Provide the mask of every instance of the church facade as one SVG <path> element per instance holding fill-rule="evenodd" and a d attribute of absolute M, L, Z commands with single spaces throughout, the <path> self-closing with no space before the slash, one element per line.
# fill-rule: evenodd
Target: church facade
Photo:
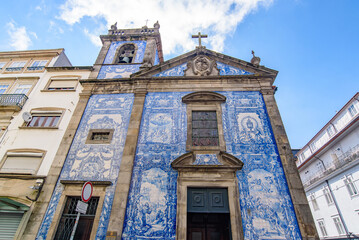
<path fill-rule="evenodd" d="M 75 206 L 80 197 L 83 183 L 90 180 L 95 188 L 86 214 L 81 217 L 76 235 L 80 239 L 289 239 L 318 239 L 314 224 L 274 97 L 275 88 L 273 84 L 278 71 L 261 66 L 259 58 L 254 56 L 250 63 L 209 50 L 200 45 L 192 51 L 167 61 L 163 60 L 159 24 L 155 23 L 154 28 L 118 29 L 114 24 L 106 35 L 101 36 L 103 46 L 88 79 L 81 81 L 83 90 L 73 116 L 51 168 L 40 198 L 23 238 L 28 239 L 69 239 L 76 216 Z"/>

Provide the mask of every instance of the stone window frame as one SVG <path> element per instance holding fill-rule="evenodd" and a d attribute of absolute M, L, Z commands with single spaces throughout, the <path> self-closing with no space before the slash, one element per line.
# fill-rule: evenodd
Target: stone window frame
<path fill-rule="evenodd" d="M 24 121 L 22 125 L 18 128 L 23 129 L 59 129 L 59 126 L 66 110 L 67 109 L 61 108 L 55 108 L 50 107 L 46 108 L 35 108 L 30 111 L 30 113 L 33 117 L 36 116 L 59 116 L 59 120 L 57 122 L 55 126 L 48 127 L 34 126 L 28 126 L 28 123 Z"/>
<path fill-rule="evenodd" d="M 137 54 L 138 48 L 137 44 L 130 42 L 125 42 L 127 43 L 122 43 L 121 45 L 117 47 L 115 56 L 114 57 L 113 61 L 111 65 L 115 64 L 118 65 L 134 64 L 135 63 L 135 59 Z M 116 61 L 119 55 L 121 48 L 125 46 L 126 45 L 132 45 L 136 48 L 135 49 L 132 61 L 129 63 L 119 63 Z"/>
<path fill-rule="evenodd" d="M 75 92 L 79 84 L 79 82 L 81 78 L 81 76 L 77 75 L 60 75 L 56 76 L 51 76 L 44 88 L 41 92 Z M 60 89 L 50 90 L 49 88 L 52 82 L 54 82 L 55 81 L 67 81 L 72 82 L 77 81 L 73 89 Z"/>
<path fill-rule="evenodd" d="M 5 74 L 20 73 L 24 72 L 31 61 L 30 59 L 11 59 L 6 66 L 7 67 L 3 67 L 3 72 L 1 73 Z M 20 69 L 15 71 L 9 71 L 8 69 L 12 68 L 13 63 L 15 63 L 16 62 L 25 62 L 24 66 Z"/>
<path fill-rule="evenodd" d="M 18 86 L 21 85 L 31 84 L 32 85 L 31 87 L 25 95 L 28 96 L 29 96 L 32 91 L 36 85 L 39 79 L 39 77 L 17 77 L 13 78 L 4 78 L 7 80 L 11 80 L 14 82 L 9 87 L 6 94 L 16 94 L 14 93 Z"/>
<path fill-rule="evenodd" d="M 24 67 L 24 72 L 30 73 L 34 73 L 43 72 L 45 71 L 45 67 L 46 67 L 50 64 L 51 60 L 51 58 L 47 57 L 47 58 L 45 57 L 43 58 L 32 58 L 29 63 L 28 63 L 26 67 Z M 47 61 L 45 65 L 42 69 L 36 70 L 29 70 L 28 68 L 32 66 L 32 64 L 36 61 Z"/>
<path fill-rule="evenodd" d="M 85 144 L 110 144 L 113 138 L 114 130 L 115 129 L 90 129 L 88 134 L 87 137 Z M 109 132 L 109 139 L 107 140 L 92 140 L 93 133 L 98 133 L 101 132 Z"/>
<path fill-rule="evenodd" d="M 18 172 L 14 173 L 8 172 L 0 172 L 0 175 L 4 175 L 8 174 L 15 175 L 36 175 L 40 168 L 47 152 L 46 150 L 31 148 L 21 148 L 17 149 L 8 149 L 4 155 L 0 162 L 0 169 L 2 169 L 2 168 L 9 156 L 10 156 L 13 154 L 19 155 L 23 155 L 24 157 L 29 156 L 33 156 L 37 154 L 41 154 L 40 160 L 37 168 L 35 170 L 34 168 L 34 173 L 26 172 Z"/>
<path fill-rule="evenodd" d="M 191 93 L 187 95 L 182 98 L 182 102 L 187 105 L 186 114 L 187 112 L 187 132 L 186 151 L 201 151 L 205 150 L 214 151 L 226 151 L 226 145 L 224 139 L 223 125 L 222 116 L 222 111 L 221 104 L 226 101 L 226 97 L 220 94 L 215 92 L 205 91 L 199 91 L 197 92 Z M 217 116 L 217 122 L 218 136 L 219 146 L 192 146 L 192 111 L 215 111 Z"/>
<path fill-rule="evenodd" d="M 68 196 L 81 196 L 82 187 L 85 181 L 77 181 L 65 181 L 64 182 L 60 181 L 64 186 L 64 189 L 62 193 L 58 203 L 52 220 L 48 232 L 47 239 L 54 239 L 58 227 L 60 222 L 61 218 L 66 202 Z M 96 235 L 99 224 L 101 213 L 103 207 L 104 199 L 105 199 L 106 187 L 111 184 L 107 182 L 93 182 L 93 192 L 92 197 L 99 197 L 99 200 L 91 232 L 90 239 L 94 239 Z"/>

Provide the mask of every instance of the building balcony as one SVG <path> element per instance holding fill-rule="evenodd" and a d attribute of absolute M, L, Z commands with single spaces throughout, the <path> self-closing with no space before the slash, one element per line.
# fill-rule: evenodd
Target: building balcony
<path fill-rule="evenodd" d="M 23 67 L 9 67 L 5 69 L 5 72 L 17 72 L 22 71 Z"/>
<path fill-rule="evenodd" d="M 20 111 L 22 109 L 28 98 L 25 94 L 0 94 L 0 109 L 11 109 L 16 111 Z"/>
<path fill-rule="evenodd" d="M 334 155 L 333 160 L 329 166 L 326 166 L 326 169 L 317 172 L 316 174 L 312 175 L 310 179 L 304 182 L 303 180 L 303 185 L 305 188 L 317 182 L 323 178 L 336 171 L 355 161 L 359 161 L 359 144 L 338 156 Z"/>
<path fill-rule="evenodd" d="M 46 67 L 42 66 L 34 66 L 30 67 L 27 67 L 27 70 L 30 71 L 39 71 L 44 69 Z"/>

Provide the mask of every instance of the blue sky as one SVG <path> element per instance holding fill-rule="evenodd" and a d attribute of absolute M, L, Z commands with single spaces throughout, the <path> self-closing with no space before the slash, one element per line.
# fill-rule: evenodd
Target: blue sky
<path fill-rule="evenodd" d="M 80 66 L 93 65 L 100 48 L 98 35 L 107 33 L 109 26 L 117 21 L 119 28 L 142 27 L 147 21 L 150 27 L 158 19 L 161 25 L 160 29 L 166 60 L 193 49 L 197 42 L 189 37 L 199 31 L 210 36 L 203 43 L 208 48 L 250 62 L 252 49 L 262 59 L 261 64 L 279 71 L 275 84 L 278 88 L 276 95 L 278 105 L 292 148 L 302 148 L 358 90 L 358 78 L 355 72 L 359 61 L 359 0 L 235 0 L 189 0 L 185 1 L 173 0 L 107 0 L 106 5 L 100 0 L 70 0 L 66 1 L 48 0 L 19 0 L 6 2 L 0 9 L 0 18 L 3 23 L 0 35 L 0 51 L 35 49 L 65 48 L 66 53 L 73 65 Z"/>

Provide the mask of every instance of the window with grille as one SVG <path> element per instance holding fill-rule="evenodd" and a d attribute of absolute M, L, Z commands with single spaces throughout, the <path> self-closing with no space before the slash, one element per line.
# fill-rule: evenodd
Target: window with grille
<path fill-rule="evenodd" d="M 354 117 L 357 113 L 357 111 L 353 103 L 348 109 L 349 112 L 352 117 Z"/>
<path fill-rule="evenodd" d="M 218 146 L 219 144 L 217 117 L 216 111 L 192 111 L 192 145 L 195 146 Z"/>
<path fill-rule="evenodd" d="M 10 72 L 21 71 L 24 67 L 27 62 L 28 61 L 14 61 L 16 62 L 12 62 L 10 66 L 6 68 L 6 72 Z"/>
<path fill-rule="evenodd" d="M 310 195 L 310 199 L 312 203 L 313 209 L 314 210 L 319 210 L 319 208 L 318 204 L 314 195 Z"/>
<path fill-rule="evenodd" d="M 324 222 L 323 220 L 318 220 L 318 224 L 321 231 L 323 237 L 327 236 L 328 235 L 325 227 Z"/>
<path fill-rule="evenodd" d="M 90 129 L 86 142 L 86 144 L 107 144 L 111 143 L 114 131 L 114 129 Z"/>
<path fill-rule="evenodd" d="M 0 94 L 4 94 L 5 93 L 9 86 L 8 84 L 0 84 Z"/>
<path fill-rule="evenodd" d="M 59 224 L 57 228 L 56 234 L 54 240 L 69 240 L 74 226 L 77 215 L 76 208 L 77 202 L 81 200 L 81 196 L 68 196 L 65 205 Z M 75 234 L 74 239 L 81 240 L 85 240 L 90 239 L 91 232 L 96 213 L 97 208 L 99 200 L 99 197 L 92 197 L 88 203 L 88 207 L 86 213 L 87 214 L 81 214 Z"/>
<path fill-rule="evenodd" d="M 31 88 L 32 86 L 32 84 L 18 84 L 15 90 L 14 89 L 14 94 L 27 94 Z"/>
<path fill-rule="evenodd" d="M 354 196 L 358 194 L 358 191 L 354 183 L 350 177 L 346 177 L 348 178 L 344 179 L 344 182 L 348 191 L 350 195 L 350 196 Z"/>
<path fill-rule="evenodd" d="M 4 66 L 5 66 L 6 62 L 0 62 L 0 69 L 1 71 Z"/>
<path fill-rule="evenodd" d="M 333 217 L 333 220 L 339 235 L 341 235 L 345 234 L 344 228 L 342 223 L 339 217 L 340 216 L 335 216 L 337 217 Z"/>
<path fill-rule="evenodd" d="M 323 191 L 323 193 L 328 204 L 329 205 L 333 203 L 333 199 L 331 194 L 329 190 L 326 188 L 324 188 Z"/>
<path fill-rule="evenodd" d="M 38 70 L 36 71 L 42 70 L 44 69 L 48 61 L 46 60 L 36 60 L 32 62 L 31 66 L 27 67 L 27 70 L 31 71 L 35 71 Z"/>

